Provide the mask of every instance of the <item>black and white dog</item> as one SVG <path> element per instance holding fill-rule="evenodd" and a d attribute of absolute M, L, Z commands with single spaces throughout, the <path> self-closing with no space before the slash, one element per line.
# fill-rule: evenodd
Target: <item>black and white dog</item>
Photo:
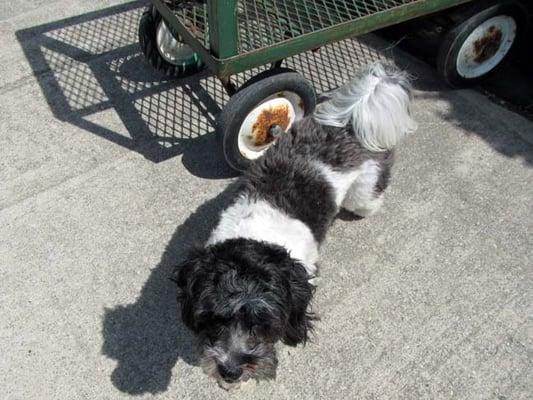
<path fill-rule="evenodd" d="M 237 197 L 231 206 L 224 211 L 206 246 L 192 250 L 187 260 L 176 268 L 174 279 L 177 283 L 183 321 L 203 342 L 202 364 L 207 374 L 216 378 L 223 387 L 228 388 L 248 379 L 270 379 L 275 377 L 277 361 L 274 345 L 279 341 L 289 345 L 305 343 L 312 327 L 313 316 L 309 308 L 314 289 L 313 280 L 317 275 L 317 260 L 320 246 L 339 209 L 343 207 L 360 216 L 369 216 L 380 208 L 389 179 L 392 162 L 392 147 L 416 127 L 410 115 L 410 85 L 405 73 L 390 65 L 375 64 L 366 68 L 354 79 L 330 95 L 328 100 L 318 105 L 314 115 L 298 122 L 259 158 L 241 178 Z"/>

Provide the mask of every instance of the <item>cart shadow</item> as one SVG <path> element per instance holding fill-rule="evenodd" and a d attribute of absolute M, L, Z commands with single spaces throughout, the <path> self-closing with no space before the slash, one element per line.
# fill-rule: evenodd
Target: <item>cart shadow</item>
<path fill-rule="evenodd" d="M 225 163 L 220 146 L 214 135 L 216 116 L 229 98 L 219 81 L 207 71 L 186 78 L 169 80 L 157 74 L 145 60 L 139 49 L 137 33 L 139 19 L 147 2 L 143 0 L 116 6 L 51 23 L 17 31 L 16 35 L 44 95 L 55 117 L 111 142 L 136 152 L 156 163 L 182 154 L 182 164 L 193 175 L 209 179 L 227 178 L 236 175 Z M 402 61 L 406 57 L 397 57 L 396 47 L 372 35 L 368 35 L 324 46 L 319 50 L 300 54 L 285 60 L 284 65 L 300 72 L 311 81 L 318 93 L 326 92 L 339 86 L 352 76 L 357 68 L 371 61 L 386 60 Z M 510 157 L 523 157 L 529 165 L 533 164 L 531 146 L 524 143 L 515 144 L 504 138 L 495 137 L 491 131 L 477 125 L 472 115 L 466 115 L 462 109 L 453 109 L 457 101 L 445 92 L 451 92 L 437 75 L 427 74 L 427 67 L 423 78 L 415 82 L 417 89 L 425 91 L 440 91 L 450 101 L 453 111 L 443 117 L 461 124 L 488 142 L 497 150 Z M 264 68 L 258 68 L 233 77 L 238 86 Z M 413 63 L 409 63 L 409 70 L 413 69 Z"/>
<path fill-rule="evenodd" d="M 468 107 L 454 107 L 455 104 L 466 103 L 459 92 L 450 91 L 439 94 L 439 97 L 452 105 L 451 111 L 440 111 L 439 116 L 443 119 L 461 127 L 467 137 L 474 135 L 480 138 L 489 145 L 492 149 L 510 159 L 516 159 L 529 168 L 533 168 L 533 132 L 531 122 L 511 111 L 503 110 L 502 106 L 495 104 L 481 94 L 477 94 L 479 102 L 470 102 Z M 500 115 L 499 119 L 491 118 L 487 120 L 483 117 L 487 115 Z"/>
<path fill-rule="evenodd" d="M 430 68 L 425 63 L 408 58 L 409 66 L 409 71 L 414 77 L 414 88 L 420 92 L 416 95 L 419 100 L 424 99 L 444 101 L 448 106 L 441 110 L 437 110 L 434 119 L 446 121 L 456 126 L 460 127 L 465 136 L 477 136 L 493 149 L 508 158 L 520 160 L 527 167 L 533 167 L 533 131 L 531 127 L 531 123 L 519 115 L 504 109 L 481 93 L 477 93 L 475 87 L 470 89 L 453 89 L 445 83 L 434 69 Z M 486 119 L 487 115 L 500 116 L 499 120 L 495 118 Z"/>
<path fill-rule="evenodd" d="M 183 259 L 188 248 L 194 245 L 200 245 L 206 242 L 210 233 L 216 224 L 221 213 L 230 203 L 235 193 L 235 185 L 230 185 L 226 190 L 200 206 L 175 231 L 157 265 L 152 271 L 135 303 L 105 310 L 102 332 L 104 342 L 101 353 L 118 362 L 111 376 L 112 383 L 121 391 L 132 394 L 155 393 L 166 391 L 170 382 L 172 369 L 179 359 L 193 366 L 198 366 L 198 356 L 196 343 L 191 333 L 182 322 L 177 308 L 175 284 L 169 280 L 173 268 Z"/>
<path fill-rule="evenodd" d="M 16 35 L 51 110 L 55 117 L 111 142 L 136 152 L 155 164 L 181 154 L 184 166 L 195 176 L 212 179 L 226 178 L 236 175 L 225 162 L 214 135 L 215 119 L 220 107 L 227 99 L 227 95 L 214 77 L 204 72 L 187 78 L 170 80 L 160 75 L 149 66 L 139 50 L 137 34 L 138 22 L 147 1 L 135 1 L 51 23 L 17 31 Z"/>
<path fill-rule="evenodd" d="M 214 135 L 216 116 L 229 98 L 219 81 L 206 70 L 192 76 L 180 79 L 167 79 L 156 72 L 144 58 L 139 49 L 137 32 L 139 20 L 147 1 L 143 0 L 116 6 L 54 22 L 17 31 L 16 35 L 54 117 L 111 142 L 140 154 L 150 161 L 157 163 L 182 154 L 182 163 L 190 173 L 201 178 L 216 179 L 231 177 L 236 175 L 226 164 L 219 144 Z M 359 41 L 350 40 L 323 47 L 320 51 L 301 54 L 286 60 L 285 65 L 302 73 L 314 84 L 318 93 L 333 89 L 348 79 L 357 67 L 368 61 L 384 58 L 379 52 Z M 237 87 L 266 67 L 261 67 L 232 77 Z"/>

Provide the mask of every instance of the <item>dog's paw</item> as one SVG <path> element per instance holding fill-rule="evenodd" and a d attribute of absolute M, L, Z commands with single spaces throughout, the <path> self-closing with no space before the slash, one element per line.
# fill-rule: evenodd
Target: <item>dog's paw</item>
<path fill-rule="evenodd" d="M 227 391 L 232 391 L 243 390 L 251 386 L 254 386 L 250 383 L 252 382 L 256 382 L 252 379 L 249 379 L 245 381 L 240 381 L 233 383 L 228 383 L 222 380 L 218 380 L 217 382 L 219 387 Z"/>
<path fill-rule="evenodd" d="M 364 218 L 363 216 L 359 215 L 354 212 L 343 207 L 339 211 L 336 217 L 336 218 L 341 220 L 342 221 L 356 221 L 360 220 Z"/>
<path fill-rule="evenodd" d="M 238 390 L 241 386 L 242 383 L 239 381 L 240 382 L 229 383 L 222 380 L 218 380 L 217 383 L 219 387 L 227 391 L 233 391 Z"/>

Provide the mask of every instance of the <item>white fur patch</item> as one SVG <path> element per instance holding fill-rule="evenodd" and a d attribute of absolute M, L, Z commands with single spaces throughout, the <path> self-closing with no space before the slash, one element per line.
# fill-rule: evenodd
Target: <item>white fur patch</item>
<path fill-rule="evenodd" d="M 334 189 L 335 193 L 335 199 L 336 205 L 340 207 L 347 193 L 351 186 L 360 174 L 361 173 L 360 169 L 353 170 L 345 172 L 336 171 L 331 167 L 319 161 L 315 161 L 313 164 L 321 173 L 331 185 Z"/>
<path fill-rule="evenodd" d="M 411 102 L 410 93 L 410 86 L 407 74 L 391 66 L 376 63 L 363 70 L 359 76 L 338 89 L 331 93 L 328 100 L 318 105 L 314 113 L 315 120 L 324 125 L 343 127 L 350 122 L 359 141 L 366 149 L 378 152 L 392 149 L 407 134 L 416 130 L 416 124 L 411 117 L 410 106 Z"/>
<path fill-rule="evenodd" d="M 247 196 L 240 196 L 237 201 L 222 213 L 220 222 L 211 235 L 207 243 L 209 245 L 236 238 L 245 238 L 277 244 L 285 248 L 293 258 L 301 261 L 310 277 L 315 277 L 317 271 L 316 264 L 318 257 L 318 246 L 309 227 L 299 220 L 291 217 L 264 200 L 252 200 Z"/>
<path fill-rule="evenodd" d="M 376 196 L 375 191 L 375 187 L 380 175 L 380 166 L 375 160 L 368 160 L 361 164 L 359 168 L 346 172 L 335 171 L 332 167 L 320 162 L 315 162 L 314 165 L 319 169 L 321 173 L 332 186 L 335 192 L 335 200 L 338 207 L 342 206 L 358 215 L 365 217 L 374 214 L 380 207 L 383 201 L 383 196 Z"/>
<path fill-rule="evenodd" d="M 360 174 L 348 191 L 342 205 L 345 208 L 360 216 L 365 217 L 375 214 L 379 209 L 383 202 L 383 195 L 377 196 L 375 192 L 376 185 L 380 175 L 381 171 L 379 164 L 371 159 L 363 163 L 359 169 Z"/>

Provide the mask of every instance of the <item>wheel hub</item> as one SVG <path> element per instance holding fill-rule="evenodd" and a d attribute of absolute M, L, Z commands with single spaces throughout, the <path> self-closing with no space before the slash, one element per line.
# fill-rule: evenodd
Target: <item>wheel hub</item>
<path fill-rule="evenodd" d="M 294 121 L 301 118 L 304 113 L 300 97 L 292 92 L 282 92 L 270 97 L 253 109 L 247 116 L 241 126 L 238 137 L 238 144 L 239 150 L 244 157 L 248 159 L 255 159 L 261 156 L 266 149 L 281 135 L 288 130 Z"/>
<path fill-rule="evenodd" d="M 158 50 L 162 57 L 168 62 L 174 65 L 180 65 L 186 63 L 195 56 L 195 52 L 189 46 L 184 44 L 176 39 L 164 21 L 162 20 L 159 24 L 157 31 L 157 44 Z"/>
<path fill-rule="evenodd" d="M 249 137 L 253 143 L 254 146 L 259 147 L 266 145 L 272 142 L 275 137 L 274 133 L 277 129 L 281 129 L 284 131 L 288 128 L 290 119 L 294 112 L 289 102 L 279 102 L 280 104 L 269 106 L 261 109 L 252 127 L 252 131 Z"/>
<path fill-rule="evenodd" d="M 483 37 L 480 38 L 473 43 L 474 57 L 475 55 L 474 62 L 481 63 L 487 60 L 491 57 L 495 55 L 498 49 L 500 48 L 502 40 L 502 31 L 495 26 L 491 26 Z"/>
<path fill-rule="evenodd" d="M 516 37 L 516 22 L 512 17 L 504 15 L 500 15 L 491 18 L 480 24 L 475 30 L 471 32 L 462 45 L 457 56 L 456 66 L 458 74 L 465 78 L 470 79 L 481 77 L 496 67 L 505 56 L 511 47 Z"/>

